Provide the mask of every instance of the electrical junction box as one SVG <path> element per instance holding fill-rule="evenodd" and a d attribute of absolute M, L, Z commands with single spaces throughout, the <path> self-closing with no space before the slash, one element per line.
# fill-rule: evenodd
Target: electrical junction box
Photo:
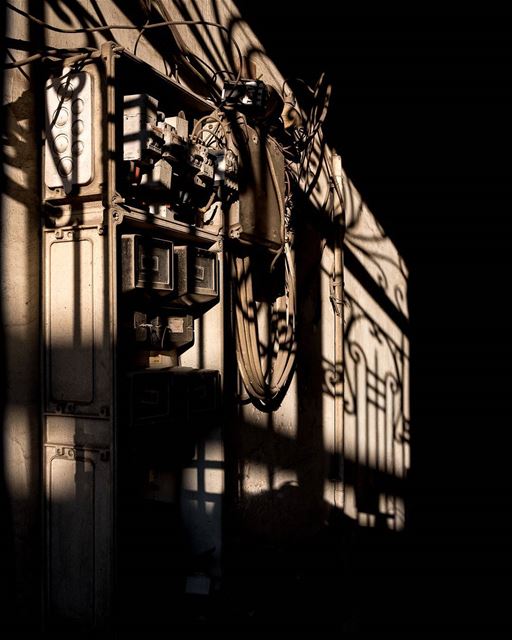
<path fill-rule="evenodd" d="M 122 292 L 127 293 L 137 290 L 145 290 L 161 295 L 168 295 L 174 292 L 173 245 L 172 241 L 150 238 L 135 234 L 123 234 L 121 248 L 122 256 Z"/>
<path fill-rule="evenodd" d="M 218 410 L 219 406 L 220 380 L 220 373 L 216 370 L 204 369 L 194 370 L 194 374 L 190 376 L 190 382 L 188 390 L 190 402 L 189 405 L 189 414 L 192 419 L 210 414 Z"/>
<path fill-rule="evenodd" d="M 183 117 L 179 116 L 174 116 L 165 118 L 165 123 L 174 130 L 179 138 L 185 141 L 188 140 L 188 120 Z"/>
<path fill-rule="evenodd" d="M 145 370 L 130 374 L 130 387 L 129 396 L 131 403 L 131 425 L 140 426 L 149 423 L 171 422 L 173 418 L 179 417 L 174 407 L 171 411 L 171 389 L 172 379 L 167 372 Z"/>
<path fill-rule="evenodd" d="M 284 224 L 285 190 L 284 181 L 285 169 L 284 156 L 276 142 L 270 137 L 262 138 L 256 129 L 248 128 L 249 133 L 246 153 L 240 155 L 238 167 L 238 199 L 229 209 L 229 234 L 232 239 L 238 239 L 246 244 L 266 247 L 272 251 L 278 251 L 284 244 Z"/>
<path fill-rule="evenodd" d="M 158 101 L 154 98 L 145 94 L 124 95 L 123 132 L 123 160 L 142 160 L 145 155 L 158 155 L 161 151 L 163 136 L 156 130 Z"/>
<path fill-rule="evenodd" d="M 137 347 L 150 351 L 163 352 L 174 350 L 181 350 L 185 347 L 191 346 L 194 341 L 194 323 L 192 315 L 180 315 L 174 314 L 170 316 L 161 316 L 159 315 L 148 320 L 148 314 L 136 311 L 133 315 L 133 327 L 135 336 L 135 340 Z"/>
<path fill-rule="evenodd" d="M 188 305 L 207 303 L 217 298 L 219 294 L 218 258 L 216 253 L 192 246 L 176 246 L 175 251 L 176 269 L 176 298 L 173 303 Z"/>
<path fill-rule="evenodd" d="M 146 201 L 150 201 L 155 203 L 168 201 L 170 196 L 173 172 L 171 164 L 164 158 L 161 158 L 151 165 L 151 169 L 143 174 L 139 186 L 139 190 L 141 195 Z"/>
<path fill-rule="evenodd" d="M 169 369 L 146 369 L 129 373 L 129 397 L 131 402 L 130 421 L 133 426 L 143 426 L 147 424 L 189 424 L 199 417 L 214 413 L 219 407 L 220 374 L 217 370 L 196 369 L 185 367 L 174 367 Z"/>
<path fill-rule="evenodd" d="M 46 134 L 44 178 L 46 186 L 52 189 L 62 188 L 69 195 L 74 185 L 85 185 L 93 179 L 93 163 L 92 84 L 91 75 L 84 71 L 76 73 L 65 66 L 63 76 L 51 78 L 47 81 L 45 89 L 45 130 Z"/>

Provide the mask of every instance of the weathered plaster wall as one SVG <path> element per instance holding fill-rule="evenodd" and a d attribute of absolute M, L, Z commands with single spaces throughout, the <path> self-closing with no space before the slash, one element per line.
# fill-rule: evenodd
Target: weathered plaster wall
<path fill-rule="evenodd" d="M 296 243 L 299 309 L 297 372 L 279 409 L 266 414 L 244 400 L 238 404 L 234 432 L 229 435 L 229 454 L 225 453 L 224 433 L 215 433 L 203 444 L 194 464 L 184 470 L 183 516 L 198 553 L 213 546 L 217 549 L 214 573 L 219 573 L 222 524 L 221 498 L 227 490 L 230 514 L 235 516 L 235 531 L 263 539 L 288 540 L 321 532 L 333 504 L 339 506 L 329 468 L 335 455 L 333 374 L 335 361 L 334 328 L 337 318 L 330 297 L 334 254 L 314 210 L 321 210 L 329 191 L 330 150 L 317 143 L 305 187 L 321 162 L 318 182 L 310 197 L 312 208 L 297 226 Z M 381 526 L 399 530 L 404 524 L 403 483 L 408 467 L 408 392 L 407 271 L 397 251 L 346 175 L 342 184 L 347 215 L 345 327 L 346 386 L 345 391 L 345 515 L 362 526 Z M 40 292 L 39 183 L 39 117 L 37 83 L 28 66 L 6 72 L 3 98 L 6 112 L 5 191 L 2 202 L 1 268 L 6 384 L 3 411 L 3 460 L 5 487 L 12 519 L 7 531 L 16 550 L 18 592 L 22 612 L 35 602 L 40 533 L 39 360 Z M 138 30 L 110 30 L 93 34 L 60 34 L 30 26 L 23 17 L 9 13 L 8 37 L 24 41 L 30 53 L 37 37 L 45 46 L 62 47 L 95 46 L 112 38 L 132 52 L 137 42 L 137 55 L 158 69 L 201 91 L 201 86 L 185 69 L 175 70 L 171 32 L 167 28 L 145 32 L 140 39 Z M 284 80 L 231 0 L 210 0 L 203 2 L 158 2 L 173 20 L 200 19 L 223 23 L 239 46 L 255 74 L 282 92 Z M 15 4 L 61 27 L 143 23 L 157 18 L 143 9 L 150 3 L 127 3 L 115 0 L 58 2 L 33 3 L 14 0 Z M 225 33 L 214 27 L 175 26 L 174 35 L 179 34 L 187 51 L 202 59 L 216 72 L 226 67 L 237 71 L 237 54 Z M 196 346 L 183 357 L 183 365 L 223 368 L 221 306 L 211 310 L 197 328 Z M 10 54 L 18 60 L 29 53 L 13 45 Z"/>
<path fill-rule="evenodd" d="M 13 69 L 4 71 L 3 102 L 4 149 L 3 161 L 2 226 L 0 238 L 0 264 L 2 340 L 2 368 L 5 377 L 2 392 L 1 420 L 3 488 L 6 494 L 6 512 L 2 514 L 2 526 L 5 530 L 6 544 L 2 550 L 7 566 L 15 567 L 15 587 L 8 585 L 6 602 L 16 601 L 16 607 L 6 607 L 6 616 L 16 613 L 24 619 L 37 621 L 40 595 L 40 446 L 39 368 L 40 304 L 40 238 L 39 159 L 37 137 L 37 106 L 30 68 L 21 70 Z M 36 42 L 37 36 L 23 18 L 11 17 L 7 37 Z M 27 53 L 12 50 L 11 54 L 14 58 Z"/>

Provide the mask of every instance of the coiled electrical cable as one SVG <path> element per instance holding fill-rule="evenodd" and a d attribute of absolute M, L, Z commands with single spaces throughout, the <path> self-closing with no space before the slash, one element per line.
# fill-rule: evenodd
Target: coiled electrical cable
<path fill-rule="evenodd" d="M 291 245 L 286 241 L 284 248 L 285 293 L 272 304 L 272 315 L 275 319 L 268 328 L 269 340 L 267 351 L 270 355 L 270 365 L 265 366 L 260 349 L 262 345 L 257 306 L 253 292 L 250 257 L 233 256 L 233 279 L 235 283 L 235 297 L 236 309 L 235 316 L 237 347 L 237 360 L 241 377 L 248 394 L 265 405 L 275 400 L 286 386 L 292 373 L 295 357 L 295 347 L 296 282 Z"/>

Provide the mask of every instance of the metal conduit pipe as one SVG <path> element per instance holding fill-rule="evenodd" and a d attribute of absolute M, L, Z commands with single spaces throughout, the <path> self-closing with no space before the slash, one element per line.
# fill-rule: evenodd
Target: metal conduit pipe
<path fill-rule="evenodd" d="M 338 196 L 340 208 L 340 212 L 334 217 L 334 222 L 339 224 L 339 229 L 335 225 L 334 238 L 334 260 L 332 280 L 332 294 L 331 298 L 335 312 L 334 343 L 335 360 L 334 365 L 335 376 L 334 393 L 334 440 L 335 454 L 338 461 L 336 472 L 334 500 L 336 508 L 344 508 L 344 480 L 343 463 L 344 441 L 344 312 L 343 308 L 344 294 L 343 244 L 345 228 L 345 212 L 342 188 L 343 184 L 341 156 L 333 152 L 332 159 L 332 167 L 333 185 Z"/>

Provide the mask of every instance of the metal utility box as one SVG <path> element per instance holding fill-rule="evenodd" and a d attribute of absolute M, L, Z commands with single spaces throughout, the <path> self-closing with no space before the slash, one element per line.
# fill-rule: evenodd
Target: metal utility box
<path fill-rule="evenodd" d="M 160 352 L 160 353 L 182 348 L 191 345 L 194 340 L 194 323 L 192 315 L 178 315 L 176 312 L 171 315 L 158 315 L 149 319 L 146 313 L 137 311 L 133 315 L 133 329 L 136 346 L 141 349 Z"/>
<path fill-rule="evenodd" d="M 109 415 L 111 403 L 111 352 L 107 333 L 109 309 L 105 304 L 104 292 L 107 281 L 108 258 L 106 237 L 96 229 L 75 228 L 71 229 L 46 229 L 44 233 L 44 329 L 46 396 L 45 407 L 48 412 L 103 416 Z"/>
<path fill-rule="evenodd" d="M 153 462 L 161 469 L 173 465 L 176 470 L 194 448 L 193 418 L 200 405 L 207 411 L 218 404 L 219 373 L 175 368 L 160 369 L 150 355 L 155 350 L 164 361 L 178 364 L 178 353 L 194 342 L 194 318 L 207 312 L 206 307 L 189 312 L 176 296 L 191 296 L 190 301 L 219 300 L 218 255 L 207 250 L 218 241 L 219 226 L 210 230 L 169 217 L 155 216 L 145 190 L 126 181 L 126 165 L 140 166 L 161 185 L 170 183 L 162 158 L 163 138 L 157 121 L 160 107 L 184 137 L 189 134 L 177 115 L 183 110 L 196 120 L 211 111 L 211 106 L 125 51 L 119 51 L 114 43 L 107 43 L 71 68 L 49 59 L 44 93 L 46 133 L 42 172 L 43 302 L 43 348 L 44 392 L 42 402 L 46 580 L 45 599 L 49 626 L 91 630 L 107 627 L 112 619 L 112 600 L 124 598 L 122 573 L 138 583 L 138 576 L 119 551 L 131 541 L 126 521 L 134 521 L 132 508 L 145 489 L 144 474 Z M 173 248 L 186 245 L 189 259 L 179 265 Z"/>
<path fill-rule="evenodd" d="M 74 185 L 85 185 L 93 179 L 93 153 L 92 98 L 91 76 L 86 72 L 73 73 L 69 69 L 62 77 L 49 79 L 46 86 L 46 113 L 49 117 L 46 124 L 45 163 L 45 182 L 49 188 L 63 188 L 68 194 Z"/>
<path fill-rule="evenodd" d="M 176 246 L 175 252 L 177 280 L 176 285 L 176 298 L 175 303 L 179 304 L 190 305 L 210 302 L 218 297 L 219 293 L 218 260 L 217 253 L 192 246 Z"/>
<path fill-rule="evenodd" d="M 249 127 L 248 143 L 245 149 L 240 153 L 238 171 L 238 186 L 239 200 L 231 206 L 229 217 L 230 235 L 246 243 L 263 246 L 273 251 L 279 250 L 284 242 L 284 217 L 285 197 L 284 176 L 285 168 L 284 157 L 276 142 L 270 137 L 263 138 L 257 130 Z"/>
<path fill-rule="evenodd" d="M 197 414 L 205 414 L 216 411 L 219 405 L 220 374 L 217 370 L 197 369 L 186 367 L 175 367 L 167 369 L 147 369 L 128 373 L 129 385 L 128 393 L 130 400 L 130 425 L 135 426 L 142 426 L 153 423 L 174 422 L 188 424 L 191 416 Z"/>
<path fill-rule="evenodd" d="M 138 289 L 165 295 L 171 294 L 174 290 L 174 276 L 173 245 L 171 241 L 146 237 L 136 234 L 124 234 L 122 238 L 122 289 L 124 293 L 133 292 Z"/>
<path fill-rule="evenodd" d="M 103 107 L 100 94 L 102 82 L 101 72 L 96 64 L 87 64 L 81 69 L 63 66 L 52 69 L 45 84 L 44 95 L 45 108 L 43 162 L 43 195 L 46 201 L 68 202 L 79 194 L 86 198 L 100 198 L 104 185 L 103 162 Z"/>

